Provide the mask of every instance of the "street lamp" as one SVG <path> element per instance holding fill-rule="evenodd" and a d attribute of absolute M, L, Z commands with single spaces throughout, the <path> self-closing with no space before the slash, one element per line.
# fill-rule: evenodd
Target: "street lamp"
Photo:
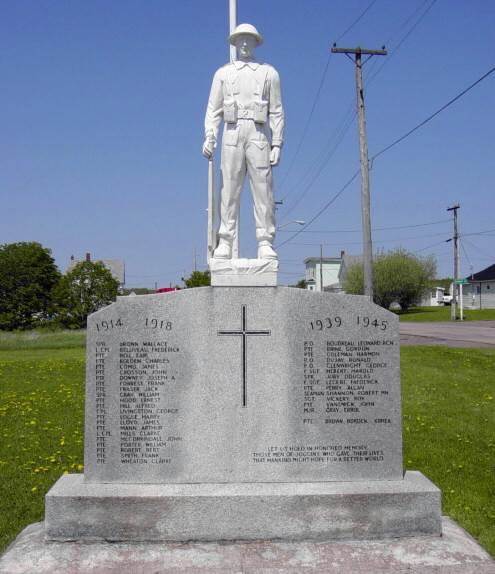
<path fill-rule="evenodd" d="M 280 230 L 285 227 L 289 225 L 294 223 L 300 225 L 305 225 L 306 222 L 303 220 L 294 220 L 287 222 L 277 227 L 277 230 Z"/>

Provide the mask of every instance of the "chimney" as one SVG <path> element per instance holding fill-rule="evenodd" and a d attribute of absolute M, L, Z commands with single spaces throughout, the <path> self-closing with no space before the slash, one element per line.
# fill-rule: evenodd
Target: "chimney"
<path fill-rule="evenodd" d="M 91 254 L 88 252 L 87 251 L 85 258 L 86 261 L 89 262 L 91 261 Z"/>
<path fill-rule="evenodd" d="M 342 259 L 344 258 L 345 252 L 344 250 L 341 250 L 340 257 Z"/>

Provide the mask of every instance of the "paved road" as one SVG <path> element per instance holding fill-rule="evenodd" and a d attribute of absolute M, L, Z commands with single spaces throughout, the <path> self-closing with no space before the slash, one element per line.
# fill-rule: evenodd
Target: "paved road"
<path fill-rule="evenodd" d="M 461 322 L 448 322 L 412 323 L 406 322 L 400 323 L 400 336 L 401 344 L 406 345 L 444 345 L 454 347 L 490 347 L 495 348 L 495 321 L 471 321 Z"/>

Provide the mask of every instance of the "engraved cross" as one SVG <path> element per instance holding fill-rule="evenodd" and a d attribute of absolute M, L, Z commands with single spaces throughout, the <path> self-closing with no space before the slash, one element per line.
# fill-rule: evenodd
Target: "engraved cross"
<path fill-rule="evenodd" d="M 221 335 L 240 336 L 242 343 L 242 407 L 247 407 L 247 337 L 253 335 L 258 335 L 267 336 L 271 335 L 271 330 L 247 330 L 247 306 L 242 304 L 241 311 L 241 330 L 219 330 L 216 334 Z"/>

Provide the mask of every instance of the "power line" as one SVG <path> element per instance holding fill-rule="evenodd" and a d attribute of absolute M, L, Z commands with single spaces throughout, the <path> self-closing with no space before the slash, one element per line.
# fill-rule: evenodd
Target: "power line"
<path fill-rule="evenodd" d="M 389 53 L 389 58 L 385 59 L 375 72 L 367 79 L 367 83 L 369 87 L 369 85 L 381 71 L 383 68 L 398 51 L 402 45 L 409 37 L 428 13 L 436 2 L 438 0 L 432 0 L 430 4 L 418 19 L 406 33 L 395 47 Z"/>
<path fill-rule="evenodd" d="M 288 217 L 289 215 L 302 200 L 312 187 L 317 180 L 343 140 L 349 127 L 357 114 L 354 114 L 350 119 L 347 124 L 341 132 L 339 138 L 334 145 L 326 155 L 310 181 L 301 194 L 285 212 L 285 217 Z M 317 162 L 308 170 L 303 178 L 303 181 L 308 176 L 311 170 L 315 167 Z M 284 199 L 298 187 L 296 185 L 285 197 Z"/>
<path fill-rule="evenodd" d="M 384 45 L 387 46 L 394 45 L 396 37 L 409 23 L 426 5 L 430 0 L 424 0 L 423 3 L 415 7 L 413 11 L 402 21 L 400 25 L 394 28 L 394 32 L 385 40 Z M 377 60 L 373 60 L 367 70 L 365 74 L 366 79 L 370 76 L 377 66 L 378 62 Z M 392 52 L 397 49 L 393 47 Z"/>
<path fill-rule="evenodd" d="M 408 237 L 402 237 L 387 239 L 380 240 L 376 240 L 375 243 L 378 244 L 396 242 L 407 241 L 426 238 L 432 237 L 445 236 L 445 232 L 440 233 L 436 233 L 424 235 Z M 308 246 L 327 245 L 335 245 L 335 242 L 329 243 L 313 242 L 311 243 L 293 243 L 293 245 L 304 245 Z M 339 240 L 338 245 L 361 245 L 363 241 L 340 242 Z"/>
<path fill-rule="evenodd" d="M 472 267 L 472 263 L 468 254 L 465 248 L 464 243 L 465 242 L 460 242 L 461 248 L 470 266 Z"/>
<path fill-rule="evenodd" d="M 306 138 L 313 116 L 323 88 L 325 81 L 331 58 L 331 54 L 330 52 L 325 65 L 322 74 L 312 106 L 294 155 L 290 163 L 288 168 L 283 177 L 280 185 L 282 188 L 286 180 L 293 167 L 300 152 L 302 146 Z M 346 29 L 337 39 L 337 42 L 345 36 L 364 16 L 371 8 L 375 4 L 377 0 L 372 0 L 366 8 L 361 13 Z"/>
<path fill-rule="evenodd" d="M 447 242 L 451 240 L 449 239 L 445 240 L 444 240 L 425 247 L 414 251 L 413 253 L 419 253 L 426 250 L 431 249 L 431 248 Z"/>
<path fill-rule="evenodd" d="M 289 242 L 305 229 L 311 225 L 341 194 L 350 186 L 352 182 L 356 179 L 360 172 L 359 168 L 354 174 L 334 196 L 327 202 L 307 224 L 299 230 L 295 232 L 293 236 L 280 243 L 277 247 L 281 247 Z"/>
<path fill-rule="evenodd" d="M 458 100 L 495 71 L 495 66 L 470 85 L 440 108 L 402 136 L 391 143 L 371 157 L 370 161 L 373 165 L 374 160 L 388 151 L 396 145 L 403 141 L 413 133 L 431 121 L 431 120 Z"/>
<path fill-rule="evenodd" d="M 357 114 L 354 112 L 341 134 L 339 139 L 334 147 L 328 155 L 323 160 L 314 177 L 299 197 L 284 214 L 286 218 L 303 199 L 312 187 L 327 164 L 338 148 Z M 405 41 L 412 33 L 429 11 L 437 0 L 433 0 L 417 21 L 413 25 L 393 50 L 392 55 L 397 52 Z M 429 0 L 425 0 L 425 2 L 410 15 L 404 22 L 400 28 L 403 28 Z M 305 174 L 301 181 L 304 181 L 314 167 L 321 161 L 318 158 Z M 297 184 L 282 198 L 282 202 L 298 188 Z M 374 79 L 388 61 L 388 58 L 371 78 Z M 361 18 L 371 6 L 373 3 L 362 13 Z M 329 146 L 332 138 L 330 138 L 325 147 Z M 348 112 L 344 118 L 345 123 L 347 120 Z M 352 112 L 352 102 L 349 110 Z M 293 166 L 295 159 L 291 164 L 290 169 Z M 337 39 L 338 41 L 344 34 Z M 285 176 L 282 185 L 286 178 Z"/>
<path fill-rule="evenodd" d="M 490 259 L 492 262 L 495 258 L 493 254 L 490 254 L 481 249 L 469 240 L 464 239 L 464 241 L 465 241 L 480 253 L 490 258 Z"/>
<path fill-rule="evenodd" d="M 495 66 L 487 72 L 440 108 L 402 136 L 391 143 L 371 157 L 370 161 L 372 165 L 373 161 L 403 141 L 413 133 L 428 123 L 434 118 L 466 94 L 495 71 Z M 311 225 L 351 184 L 359 174 L 360 170 L 357 170 L 353 175 L 335 195 L 327 202 L 305 226 L 294 233 L 294 235 L 278 245 L 280 247 L 288 243 Z"/>
<path fill-rule="evenodd" d="M 460 234 L 461 237 L 477 235 L 483 235 L 495 231 L 495 229 L 490 229 L 484 231 L 476 232 L 465 234 Z"/>
<path fill-rule="evenodd" d="M 373 228 L 373 231 L 398 230 L 403 229 L 423 227 L 445 223 L 452 221 L 449 217 L 448 219 L 445 219 L 427 223 L 415 224 L 411 225 L 399 226 L 381 227 Z M 302 230 L 301 233 L 356 233 L 361 232 L 361 229 L 355 229 L 351 230 Z M 278 233 L 291 233 L 291 230 L 279 230 Z"/>
<path fill-rule="evenodd" d="M 376 0 L 372 0 L 371 2 L 365 9 L 348 27 L 335 41 L 335 42 L 339 42 L 364 16 L 371 8 L 376 2 Z"/>
<path fill-rule="evenodd" d="M 324 68 L 320 82 L 307 120 L 297 147 L 294 155 L 289 166 L 282 179 L 280 186 L 282 187 L 287 179 L 297 159 L 302 146 L 304 142 L 320 96 L 326 77 L 331 58 L 331 54 L 329 54 L 326 64 Z"/>
<path fill-rule="evenodd" d="M 285 212 L 285 218 L 290 214 L 311 188 L 339 146 L 356 115 L 354 112 L 344 129 L 339 140 L 329 155 L 323 161 L 315 176 L 296 202 Z M 420 17 L 392 51 L 391 55 L 396 53 L 400 48 L 404 42 L 411 34 L 430 10 L 437 0 L 433 0 Z M 348 29 L 347 31 L 337 38 L 336 42 L 340 40 L 364 15 L 370 9 L 374 2 L 372 2 Z M 411 15 L 404 21 L 400 28 L 403 28 L 424 6 L 430 0 L 426 0 L 420 7 L 415 9 Z M 304 181 L 314 167 L 321 161 L 317 159 L 305 174 L 301 181 Z M 295 156 L 281 183 L 281 188 L 286 180 L 288 173 L 292 168 L 295 162 Z M 298 188 L 297 184 L 282 198 L 282 202 Z M 372 79 L 379 73 L 388 60 L 387 58 L 381 67 L 373 74 Z M 343 123 L 347 122 L 348 111 L 344 117 Z M 306 134 L 308 123 L 303 134 L 303 139 Z M 329 146 L 333 135 L 329 140 L 325 147 Z M 300 149 L 300 144 L 295 155 L 297 156 Z M 314 104 L 310 116 L 312 117 L 314 110 Z M 351 102 L 350 111 L 352 112 L 353 105 Z M 320 88 L 318 92 L 318 97 L 321 90 Z M 329 59 L 325 71 L 328 67 Z"/>

